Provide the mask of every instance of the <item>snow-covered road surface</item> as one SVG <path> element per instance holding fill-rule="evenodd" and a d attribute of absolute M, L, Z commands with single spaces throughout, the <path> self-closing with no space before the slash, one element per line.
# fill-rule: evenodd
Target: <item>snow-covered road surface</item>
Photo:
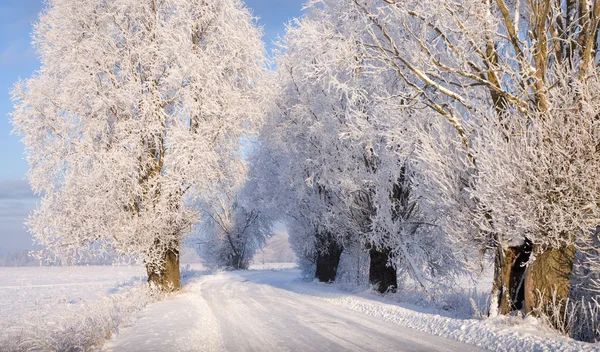
<path fill-rule="evenodd" d="M 194 278 L 189 281 L 182 292 L 147 309 L 133 326 L 122 329 L 120 334 L 105 347 L 110 351 L 351 351 L 476 351 L 475 347 L 408 328 L 334 304 L 315 296 L 295 292 L 291 287 L 297 284 L 298 271 L 251 271 L 235 273 L 222 273 Z"/>

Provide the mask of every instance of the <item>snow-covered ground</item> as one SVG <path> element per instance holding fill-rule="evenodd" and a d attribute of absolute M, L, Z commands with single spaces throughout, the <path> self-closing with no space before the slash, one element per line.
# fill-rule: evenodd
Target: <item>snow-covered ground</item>
<path fill-rule="evenodd" d="M 100 345 L 122 324 L 135 317 L 135 313 L 158 298 L 150 295 L 145 284 L 145 273 L 143 268 L 138 266 L 82 266 L 78 267 L 22 267 L 0 268 L 0 351 L 29 350 L 43 351 L 52 350 L 87 350 Z"/>
<path fill-rule="evenodd" d="M 57 304 L 64 304 L 75 305 L 83 301 L 96 300 L 104 294 L 112 292 L 119 286 L 128 285 L 137 278 L 142 279 L 145 275 L 143 268 L 138 266 L 82 266 L 78 267 L 28 267 L 0 268 L 0 313 L 4 319 L 23 315 L 25 313 L 39 313 L 41 317 L 53 312 Z"/>
<path fill-rule="evenodd" d="M 394 323 L 358 312 L 338 304 L 331 304 L 317 295 L 302 292 L 306 288 L 314 288 L 318 292 L 323 292 L 320 287 L 298 282 L 299 270 L 279 270 L 255 271 L 226 272 L 192 278 L 181 293 L 146 309 L 137 323 L 122 330 L 119 336 L 107 345 L 107 351 L 399 351 L 477 351 L 474 347 L 400 326 Z"/>
<path fill-rule="evenodd" d="M 190 277 L 182 292 L 144 310 L 139 320 L 131 326 L 121 330 L 120 334 L 106 345 L 106 351 L 352 351 L 468 351 L 480 349 L 506 351 L 585 351 L 600 350 L 599 346 L 578 342 L 557 336 L 541 328 L 535 319 L 524 320 L 514 317 L 483 320 L 453 318 L 432 310 L 394 303 L 371 293 L 353 294 L 342 291 L 331 285 L 301 282 L 298 269 L 281 270 L 254 270 L 239 272 L 225 272 L 209 275 L 200 275 Z"/>
<path fill-rule="evenodd" d="M 252 267 L 250 271 L 209 273 L 194 265 L 184 270 L 185 285 L 183 291 L 163 299 L 147 294 L 143 267 L 0 268 L 0 351 L 47 350 L 164 351 L 436 351 L 468 351 L 480 349 L 514 351 L 583 351 L 600 350 L 600 346 L 587 344 L 560 337 L 541 327 L 535 319 L 504 317 L 483 320 L 458 318 L 451 312 L 395 302 L 399 296 L 382 297 L 370 291 L 349 293 L 336 286 L 301 281 L 299 271 L 290 264 L 266 264 Z"/>

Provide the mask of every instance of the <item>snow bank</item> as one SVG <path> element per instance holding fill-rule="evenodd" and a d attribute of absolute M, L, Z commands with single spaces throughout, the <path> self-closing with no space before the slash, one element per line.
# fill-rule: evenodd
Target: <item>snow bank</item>
<path fill-rule="evenodd" d="M 475 319 L 461 319 L 447 316 L 442 312 L 437 312 L 431 309 L 391 302 L 387 299 L 368 292 L 357 294 L 348 294 L 326 284 L 318 283 L 304 283 L 296 281 L 278 282 L 274 284 L 286 289 L 296 292 L 317 297 L 330 303 L 395 323 L 402 326 L 463 342 L 488 350 L 501 351 L 600 351 L 600 344 L 590 344 L 559 336 L 542 326 L 537 319 L 530 317 L 526 318 L 511 316 L 503 316 L 481 320 Z"/>

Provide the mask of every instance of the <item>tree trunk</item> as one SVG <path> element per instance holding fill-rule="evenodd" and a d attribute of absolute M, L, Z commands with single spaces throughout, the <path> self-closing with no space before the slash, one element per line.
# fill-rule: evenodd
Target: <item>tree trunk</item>
<path fill-rule="evenodd" d="M 164 262 L 162 266 L 159 266 L 155 264 L 146 264 L 146 266 L 148 277 L 148 283 L 155 285 L 164 291 L 171 292 L 180 290 L 182 286 L 181 282 L 179 262 L 179 251 L 176 245 L 163 253 Z"/>
<path fill-rule="evenodd" d="M 525 299 L 525 287 L 524 283 L 526 270 L 525 265 L 528 261 L 531 253 L 531 244 L 527 242 L 521 246 L 509 247 L 505 249 L 500 245 L 497 246 L 495 256 L 495 267 L 492 298 L 492 306 L 490 312 L 492 316 L 499 314 L 507 314 L 515 310 L 520 310 L 524 308 L 523 303 Z"/>
<path fill-rule="evenodd" d="M 315 277 L 321 282 L 331 282 L 335 281 L 338 267 L 341 255 L 343 249 L 334 241 L 330 241 L 325 251 L 319 251 L 317 255 L 316 262 L 316 268 Z"/>
<path fill-rule="evenodd" d="M 230 266 L 235 270 L 244 270 L 248 269 L 249 264 L 248 261 L 244 260 L 243 255 L 239 254 L 232 254 L 230 262 Z"/>
<path fill-rule="evenodd" d="M 390 253 L 389 249 L 379 249 L 371 248 L 369 252 L 370 256 L 369 281 L 372 285 L 376 286 L 378 291 L 382 293 L 390 291 L 395 291 L 397 287 L 397 276 L 396 269 L 388 264 L 389 254 Z"/>
<path fill-rule="evenodd" d="M 565 317 L 565 310 L 568 300 L 575 255 L 575 247 L 571 245 L 555 249 L 550 249 L 544 250 L 539 248 L 535 248 L 535 260 L 529 265 L 525 274 L 525 311 L 537 316 L 541 313 L 547 315 L 559 331 L 567 327 L 557 325 L 566 323 L 565 319 L 553 319 L 551 318 Z"/>

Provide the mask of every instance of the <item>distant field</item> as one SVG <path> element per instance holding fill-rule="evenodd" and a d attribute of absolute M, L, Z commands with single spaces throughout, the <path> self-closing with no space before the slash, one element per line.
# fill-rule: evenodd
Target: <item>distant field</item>
<path fill-rule="evenodd" d="M 0 315 L 3 322 L 14 317 L 21 316 L 26 313 L 34 313 L 40 317 L 46 317 L 61 309 L 75 309 L 77 305 L 85 301 L 96 300 L 108 293 L 114 293 L 118 286 L 131 285 L 133 281 L 143 280 L 145 273 L 142 267 L 136 266 L 131 267 L 95 266 L 83 266 L 81 267 L 32 267 L 0 268 Z"/>

